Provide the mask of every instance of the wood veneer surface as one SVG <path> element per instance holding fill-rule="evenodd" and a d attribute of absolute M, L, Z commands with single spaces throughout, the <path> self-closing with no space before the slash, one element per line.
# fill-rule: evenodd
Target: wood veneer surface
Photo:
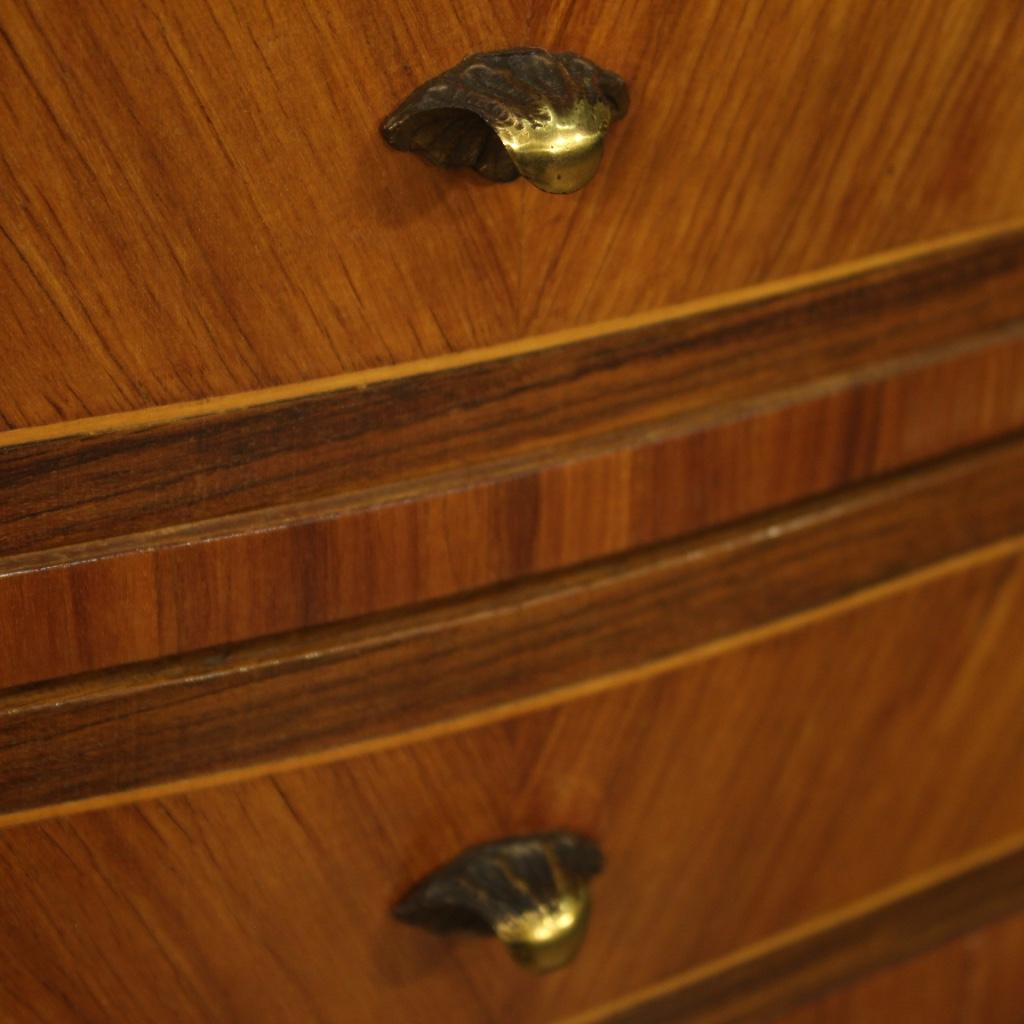
<path fill-rule="evenodd" d="M 959 568 L 907 590 L 878 593 L 877 598 L 612 690 L 479 727 L 342 762 L 9 828 L 0 833 L 0 1006 L 9 1021 L 254 1021 L 539 1021 L 598 1005 L 957 860 L 1024 830 L 1024 790 L 1013 782 L 1024 772 L 1024 720 L 1020 714 L 1024 561 L 1018 553 Z M 608 865 L 594 886 L 596 907 L 585 949 L 570 971 L 529 979 L 494 942 L 437 938 L 391 922 L 387 909 L 409 884 L 474 841 L 553 827 L 578 829 L 600 840 Z"/>
<path fill-rule="evenodd" d="M 21 427 L 213 396 L 448 353 L 669 304 L 1024 215 L 1024 14 L 1013 0 L 876 4 L 858 0 L 773 0 L 757 5 L 701 0 L 685 4 L 632 0 L 575 7 L 566 0 L 522 0 L 486 5 L 455 0 L 349 0 L 343 5 L 247 0 L 229 7 L 204 0 L 154 0 L 150 4 L 6 1 L 0 9 L 0 296 L 0 426 Z M 415 86 L 472 51 L 526 43 L 574 49 L 624 74 L 633 85 L 633 112 L 614 132 L 600 176 L 577 196 L 554 197 L 430 169 L 382 144 L 377 122 Z"/>

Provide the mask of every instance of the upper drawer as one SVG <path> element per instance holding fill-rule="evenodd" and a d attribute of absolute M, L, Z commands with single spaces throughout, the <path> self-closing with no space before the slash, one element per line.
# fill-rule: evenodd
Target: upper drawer
<path fill-rule="evenodd" d="M 861 0 L 774 0 L 757 6 L 710 0 L 573 5 L 566 0 L 522 0 L 490 4 L 437 0 L 415 5 L 358 0 L 327 6 L 274 0 L 220 6 L 199 0 L 96 3 L 11 1 L 0 15 L 0 338 L 0 425 L 16 427 L 286 383 L 448 353 L 690 299 L 1024 214 L 1024 42 L 1017 5 L 1000 0 L 882 5 Z M 521 183 L 489 187 L 467 173 L 448 174 L 385 147 L 377 124 L 412 88 L 470 52 L 526 44 L 578 51 L 628 79 L 633 110 L 613 131 L 602 172 L 577 196 L 546 196 Z"/>

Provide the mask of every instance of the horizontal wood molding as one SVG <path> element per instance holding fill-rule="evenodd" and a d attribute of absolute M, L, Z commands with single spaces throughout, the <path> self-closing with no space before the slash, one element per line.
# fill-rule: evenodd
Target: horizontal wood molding
<path fill-rule="evenodd" d="M 660 320 L 620 324 L 607 333 L 347 387 L 164 421 L 125 419 L 120 426 L 0 446 L 0 638 L 0 688 L 384 611 L 570 566 L 720 525 L 997 438 L 1024 426 L 1024 231 L 1010 231 L 874 262 Z"/>
<path fill-rule="evenodd" d="M 768 1019 L 817 994 L 932 949 L 969 932 L 1024 910 L 1024 848 L 1019 837 L 1011 842 L 872 898 L 823 922 L 813 922 L 669 982 L 605 1008 L 568 1020 L 563 1024 L 674 1024 L 682 1020 L 696 1024 L 727 1024 Z"/>
<path fill-rule="evenodd" d="M 335 507 L 366 506 L 374 492 L 484 467 L 489 477 L 502 465 L 521 471 L 565 459 L 578 449 L 638 442 L 654 435 L 706 429 L 792 390 L 826 380 L 834 390 L 860 371 L 884 374 L 887 361 L 932 356 L 946 343 L 961 342 L 1012 324 L 1011 338 L 1024 338 L 1024 270 L 1024 231 L 1014 231 L 730 306 L 499 359 L 484 359 L 425 374 L 385 378 L 359 386 L 177 420 L 92 434 L 85 420 L 81 434 L 0 446 L 0 474 L 6 498 L 0 510 L 0 555 L 8 556 L 329 497 L 349 499 Z"/>
<path fill-rule="evenodd" d="M 570 699 L 576 688 L 618 684 L 634 669 L 811 609 L 986 545 L 1024 546 L 1024 440 L 1016 439 L 935 466 L 695 539 L 470 596 L 355 622 L 8 690 L 0 699 L 0 812 L 9 820 L 44 809 L 151 786 L 250 769 L 303 757 L 332 757 L 485 712 L 501 715 L 527 701 Z"/>

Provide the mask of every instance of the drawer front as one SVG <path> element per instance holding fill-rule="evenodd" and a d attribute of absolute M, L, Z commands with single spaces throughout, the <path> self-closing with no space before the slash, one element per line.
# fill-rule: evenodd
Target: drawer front
<path fill-rule="evenodd" d="M 466 0 L 349 0 L 339 5 L 247 0 L 228 9 L 199 0 L 91 4 L 11 0 L 1 14 L 0 333 L 5 339 L 0 426 L 20 427 L 206 397 L 433 357 L 693 299 L 1024 215 L 1024 41 L 1017 4 L 1003 0 L 878 5 L 867 0 L 773 0 L 755 7 L 720 0 L 615 2 L 575 7 L 566 0 L 471 3 Z M 386 148 L 377 131 L 380 120 L 415 87 L 471 52 L 525 44 L 579 52 L 626 77 L 633 91 L 632 111 L 610 137 L 605 163 L 594 182 L 573 196 L 546 196 L 521 182 L 493 187 Z"/>
<path fill-rule="evenodd" d="M 1000 546 L 623 678 L 562 702 L 556 693 L 534 709 L 508 707 L 489 725 L 436 727 L 432 737 L 334 762 L 8 828 L 0 834 L 1 1004 L 5 1020 L 205 1021 L 539 1021 L 586 1011 L 730 955 L 798 926 L 813 927 L 853 905 L 1024 832 L 1024 680 L 1024 553 L 1016 542 Z M 607 868 L 595 879 L 591 931 L 575 964 L 545 978 L 525 975 L 494 939 L 434 936 L 391 920 L 388 910 L 410 885 L 475 842 L 549 829 L 571 829 L 594 838 L 604 850 Z"/>

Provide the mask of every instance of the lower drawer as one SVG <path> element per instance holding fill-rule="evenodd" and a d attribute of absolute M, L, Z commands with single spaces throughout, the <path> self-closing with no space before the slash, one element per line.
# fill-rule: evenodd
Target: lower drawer
<path fill-rule="evenodd" d="M 585 1013 L 600 1016 L 602 1005 L 696 970 L 799 926 L 828 928 L 828 916 L 1024 830 L 1024 543 L 1005 542 L 825 607 L 617 678 L 611 688 L 546 697 L 547 707 L 515 708 L 491 724 L 436 729 L 432 737 L 338 761 L 10 827 L 0 833 L 0 1018 L 9 1022 L 267 1021 L 539 1021 Z M 594 908 L 589 935 L 577 960 L 562 972 L 537 977 L 523 972 L 494 939 L 435 936 L 393 921 L 388 910 L 409 885 L 471 844 L 514 834 L 564 828 L 590 835 L 603 847 L 607 867 L 593 882 Z"/>

